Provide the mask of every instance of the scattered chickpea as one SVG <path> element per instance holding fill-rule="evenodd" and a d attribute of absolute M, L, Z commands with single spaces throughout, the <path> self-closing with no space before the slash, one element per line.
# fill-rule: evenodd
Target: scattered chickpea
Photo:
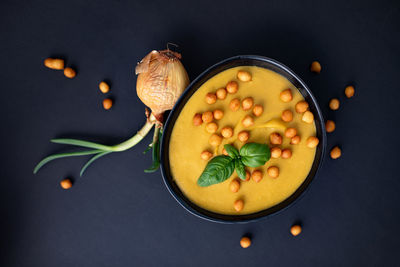
<path fill-rule="evenodd" d="M 207 93 L 205 99 L 206 103 L 210 104 L 214 104 L 216 102 L 217 98 L 216 94 L 212 93 Z"/>
<path fill-rule="evenodd" d="M 237 76 L 238 79 L 243 82 L 247 82 L 252 80 L 252 76 L 249 72 L 245 71 L 238 71 Z"/>
<path fill-rule="evenodd" d="M 246 237 L 242 237 L 240 241 L 240 244 L 242 248 L 248 248 L 251 244 L 251 242 L 250 238 Z"/>
<path fill-rule="evenodd" d="M 280 157 L 282 153 L 282 152 L 281 148 L 277 147 L 272 147 L 271 150 L 271 157 L 276 159 Z"/>
<path fill-rule="evenodd" d="M 300 234 L 302 230 L 301 226 L 299 225 L 293 225 L 290 229 L 291 234 L 294 236 L 296 236 Z"/>
<path fill-rule="evenodd" d="M 218 125 L 214 122 L 211 122 L 207 124 L 206 127 L 206 131 L 209 133 L 215 133 L 217 130 L 218 129 Z"/>
<path fill-rule="evenodd" d="M 309 106 L 309 104 L 305 101 L 300 101 L 295 105 L 295 109 L 297 113 L 303 113 L 308 110 Z"/>
<path fill-rule="evenodd" d="M 207 111 L 203 113 L 202 116 L 202 120 L 203 122 L 208 123 L 212 121 L 213 119 L 213 113 L 211 111 Z"/>
<path fill-rule="evenodd" d="M 225 148 L 223 148 L 222 153 L 223 155 L 228 156 L 229 155 Z"/>
<path fill-rule="evenodd" d="M 71 188 L 72 187 L 72 183 L 71 179 L 67 178 L 65 179 L 64 179 L 60 182 L 60 186 L 64 189 L 66 189 L 66 190 Z"/>
<path fill-rule="evenodd" d="M 291 101 L 293 98 L 292 93 L 290 89 L 287 89 L 283 90 L 280 94 L 280 99 L 284 102 L 286 103 Z"/>
<path fill-rule="evenodd" d="M 203 123 L 202 116 L 202 115 L 198 113 L 194 115 L 193 120 L 193 124 L 194 126 L 198 126 L 202 124 Z"/>
<path fill-rule="evenodd" d="M 330 151 L 330 155 L 332 159 L 338 159 L 341 155 L 341 149 L 337 146 L 336 146 Z"/>
<path fill-rule="evenodd" d="M 307 140 L 307 146 L 310 148 L 315 148 L 319 143 L 319 139 L 316 137 L 311 136 L 311 138 L 310 136 Z"/>
<path fill-rule="evenodd" d="M 282 143 L 282 137 L 279 133 L 275 132 L 273 133 L 271 133 L 270 138 L 271 145 L 272 144 L 277 145 L 281 145 Z"/>
<path fill-rule="evenodd" d="M 275 166 L 272 166 L 268 168 L 267 171 L 268 175 L 273 178 L 277 178 L 279 175 L 279 168 Z"/>
<path fill-rule="evenodd" d="M 213 117 L 217 120 L 223 119 L 221 118 L 224 116 L 224 112 L 221 110 L 217 109 L 213 111 Z"/>
<path fill-rule="evenodd" d="M 254 102 L 253 99 L 254 98 L 248 97 L 242 100 L 242 109 L 246 111 L 246 110 L 250 110 L 252 107 Z"/>
<path fill-rule="evenodd" d="M 349 98 L 353 97 L 355 93 L 355 89 L 354 86 L 350 85 L 346 87 L 345 90 L 345 94 L 347 98 Z"/>
<path fill-rule="evenodd" d="M 221 88 L 216 91 L 216 95 L 218 99 L 223 100 L 226 98 L 227 94 L 227 92 L 225 88 Z"/>
<path fill-rule="evenodd" d="M 242 142 L 246 142 L 249 138 L 249 132 L 247 131 L 242 131 L 240 132 L 239 132 L 238 136 L 238 140 Z"/>
<path fill-rule="evenodd" d="M 245 181 L 249 181 L 251 176 L 249 171 L 246 170 L 246 177 Z"/>
<path fill-rule="evenodd" d="M 289 149 L 283 149 L 282 151 L 282 155 L 280 156 L 284 159 L 288 159 L 291 158 L 292 154 L 292 151 Z"/>
<path fill-rule="evenodd" d="M 75 77 L 76 75 L 76 71 L 73 69 L 69 67 L 68 67 L 64 69 L 64 76 L 71 79 Z"/>
<path fill-rule="evenodd" d="M 329 106 L 331 110 L 338 110 L 340 105 L 340 103 L 338 99 L 336 98 L 334 98 L 330 100 L 329 105 Z"/>
<path fill-rule="evenodd" d="M 108 110 L 112 107 L 113 103 L 111 99 L 107 98 L 103 100 L 103 108 L 106 110 Z"/>
<path fill-rule="evenodd" d="M 237 98 L 233 99 L 232 99 L 229 105 L 229 106 L 232 111 L 236 111 L 239 110 L 240 106 L 240 100 Z"/>
<path fill-rule="evenodd" d="M 232 128 L 227 126 L 227 127 L 222 128 L 221 131 L 221 135 L 225 138 L 229 138 L 233 136 L 233 130 Z"/>
<path fill-rule="evenodd" d="M 202 152 L 200 156 L 201 158 L 202 159 L 206 161 L 210 159 L 213 155 L 212 153 L 206 150 Z"/>
<path fill-rule="evenodd" d="M 314 116 L 312 112 L 311 111 L 308 111 L 304 112 L 302 117 L 302 121 L 309 124 L 313 123 L 314 119 Z"/>
<path fill-rule="evenodd" d="M 63 59 L 47 58 L 44 61 L 44 65 L 49 68 L 52 69 L 56 70 L 60 70 L 64 69 L 64 61 Z"/>
<path fill-rule="evenodd" d="M 292 111 L 288 110 L 284 110 L 282 113 L 281 117 L 284 122 L 291 122 L 293 119 L 293 115 Z"/>
<path fill-rule="evenodd" d="M 234 193 L 238 192 L 238 191 L 240 188 L 240 183 L 239 179 L 236 178 L 232 180 L 230 184 L 230 190 Z"/>
<path fill-rule="evenodd" d="M 99 87 L 100 91 L 105 94 L 106 93 L 108 93 L 110 89 L 110 87 L 106 82 L 102 81 L 101 83 L 100 81 Z"/>
<path fill-rule="evenodd" d="M 297 131 L 295 128 L 287 128 L 285 131 L 285 136 L 288 138 L 293 138 L 295 135 L 296 137 Z"/>
<path fill-rule="evenodd" d="M 252 126 L 254 124 L 254 120 L 250 115 L 246 115 L 243 119 L 242 121 L 242 125 L 247 128 L 248 127 Z"/>
<path fill-rule="evenodd" d="M 295 145 L 299 144 L 301 140 L 301 137 L 298 135 L 297 135 L 293 137 L 292 136 L 290 144 Z"/>
<path fill-rule="evenodd" d="M 240 199 L 238 201 L 237 199 L 234 203 L 234 208 L 237 212 L 241 212 L 239 211 L 243 210 L 244 205 L 244 201 Z"/>
<path fill-rule="evenodd" d="M 311 72 L 313 72 L 319 74 L 321 71 L 321 64 L 317 61 L 313 61 L 311 64 L 310 68 Z"/>
<path fill-rule="evenodd" d="M 217 146 L 221 144 L 222 142 L 222 137 L 217 134 L 212 134 L 209 139 L 209 143 L 213 146 Z"/>
<path fill-rule="evenodd" d="M 257 117 L 261 116 L 263 112 L 263 107 L 262 105 L 258 105 L 258 104 L 254 106 L 253 110 L 253 114 Z"/>
<path fill-rule="evenodd" d="M 327 120 L 325 124 L 326 131 L 329 133 L 333 132 L 335 129 L 335 122 L 331 120 Z"/>
<path fill-rule="evenodd" d="M 256 170 L 252 172 L 251 178 L 257 183 L 261 181 L 263 177 L 263 175 L 261 171 L 257 170 Z"/>
<path fill-rule="evenodd" d="M 226 86 L 226 91 L 227 89 L 228 93 L 233 94 L 237 92 L 238 90 L 238 83 L 234 81 L 229 81 L 231 82 L 228 82 Z"/>

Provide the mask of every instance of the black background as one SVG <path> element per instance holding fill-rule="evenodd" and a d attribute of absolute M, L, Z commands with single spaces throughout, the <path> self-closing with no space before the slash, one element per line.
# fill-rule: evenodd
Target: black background
<path fill-rule="evenodd" d="M 198 1 L 22 1 L 2 0 L 0 6 L 1 166 L 0 170 L 1 216 L 1 266 L 310 266 L 396 266 L 399 248 L 397 227 L 399 220 L 398 133 L 400 89 L 398 85 L 400 49 L 400 1 Z M 102 158 L 88 169 L 84 177 L 79 178 L 79 170 L 86 158 L 58 160 L 46 166 L 35 176 L 31 170 L 41 158 L 53 152 L 63 151 L 63 147 L 48 142 L 53 137 L 79 137 L 110 144 L 120 142 L 136 132 L 144 122 L 144 106 L 136 97 L 134 67 L 136 62 L 153 49 L 164 49 L 167 42 L 177 43 L 190 78 L 194 78 L 209 66 L 225 58 L 240 54 L 256 54 L 271 57 L 289 66 L 308 84 L 317 98 L 326 117 L 337 121 L 337 130 L 328 136 L 328 149 L 337 144 L 343 148 L 343 156 L 335 161 L 327 157 L 318 176 L 305 196 L 287 211 L 260 222 L 241 225 L 225 225 L 208 222 L 191 215 L 178 205 L 165 188 L 160 173 L 144 174 L 143 169 L 151 164 L 149 155 L 143 156 L 142 152 L 151 139 L 150 135 L 134 149 Z M 70 81 L 61 72 L 43 68 L 43 60 L 50 56 L 63 56 L 69 66 L 76 66 L 78 76 Z M 116 100 L 111 111 L 103 110 L 101 104 L 104 97 L 98 89 L 98 82 L 107 78 L 112 86 L 110 95 Z M 294 239 L 289 233 L 289 226 L 296 221 L 302 221 L 303 233 Z M 239 240 L 244 233 L 252 234 L 253 245 L 248 249 L 240 249 Z M 340 97 L 342 107 L 336 112 L 328 111 L 327 104 L 331 97 Z M 356 96 L 348 101 L 343 94 L 344 87 L 349 83 L 356 84 Z M 309 73 L 309 63 L 316 59 L 321 62 L 323 69 L 320 75 Z M 75 181 L 74 187 L 67 191 L 59 186 L 60 179 L 71 176 Z"/>

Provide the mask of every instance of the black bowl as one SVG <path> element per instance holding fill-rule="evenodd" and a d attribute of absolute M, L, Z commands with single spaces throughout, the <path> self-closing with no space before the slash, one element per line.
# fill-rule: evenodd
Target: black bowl
<path fill-rule="evenodd" d="M 189 212 L 199 217 L 210 221 L 222 223 L 241 223 L 255 221 L 272 215 L 288 207 L 292 204 L 306 191 L 316 174 L 321 165 L 326 147 L 326 135 L 322 113 L 315 98 L 305 83 L 292 71 L 287 67 L 277 61 L 261 56 L 246 55 L 242 56 L 236 56 L 222 61 L 212 66 L 205 71 L 191 83 L 182 95 L 172 110 L 165 125 L 161 146 L 161 170 L 165 184 L 172 196 Z M 317 132 L 317 136 L 320 140 L 312 167 L 306 179 L 296 191 L 292 195 L 282 202 L 270 208 L 255 213 L 244 215 L 227 215 L 215 213 L 202 208 L 191 202 L 182 192 L 171 175 L 169 159 L 169 144 L 170 136 L 176 120 L 185 104 L 200 86 L 213 76 L 227 69 L 238 66 L 256 66 L 265 68 L 273 71 L 287 78 L 292 84 L 298 88 L 300 92 L 308 103 L 310 109 L 314 115 Z"/>

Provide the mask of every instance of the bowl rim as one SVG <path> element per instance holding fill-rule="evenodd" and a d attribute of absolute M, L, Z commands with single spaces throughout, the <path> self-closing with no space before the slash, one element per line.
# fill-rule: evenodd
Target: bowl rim
<path fill-rule="evenodd" d="M 169 192 L 180 205 L 187 211 L 195 216 L 208 221 L 227 224 L 233 224 L 253 222 L 267 218 L 280 213 L 293 205 L 302 198 L 309 189 L 317 174 L 322 165 L 325 156 L 327 141 L 324 119 L 321 110 L 315 97 L 309 88 L 302 79 L 289 68 L 278 61 L 267 57 L 256 55 L 239 55 L 225 59 L 214 64 L 208 68 L 195 78 L 187 87 L 178 100 L 169 114 L 164 126 L 164 131 L 160 146 L 160 168 L 162 175 L 163 181 Z M 314 162 L 307 177 L 297 189 L 287 198 L 281 202 L 269 208 L 254 213 L 242 215 L 221 214 L 207 210 L 198 206 L 194 203 L 190 201 L 187 197 L 183 198 L 176 192 L 167 176 L 166 164 L 169 164 L 169 158 L 165 150 L 169 151 L 169 137 L 166 133 L 171 126 L 170 134 L 173 128 L 172 122 L 173 116 L 177 109 L 186 104 L 185 99 L 186 95 L 194 89 L 193 94 L 200 88 L 201 84 L 196 89 L 192 88 L 201 80 L 214 70 L 237 60 L 247 60 L 262 61 L 271 64 L 285 72 L 297 81 L 301 86 L 301 90 L 304 90 L 313 103 L 314 108 L 314 117 L 318 119 L 321 132 L 320 136 L 320 141 L 318 146 L 320 150 L 318 164 L 314 167 Z M 258 66 L 256 65 L 237 65 L 240 66 Z M 314 174 L 310 175 L 315 167 Z M 314 161 L 318 158 L 316 154 Z M 191 206 L 195 206 L 198 210 L 195 209 Z M 213 75 L 213 76 L 223 71 L 223 70 Z M 272 211 L 267 213 L 268 209 Z M 253 217 L 251 218 L 242 218 L 244 217 Z M 299 86 L 295 87 L 300 90 Z M 185 193 L 181 192 L 182 196 Z"/>

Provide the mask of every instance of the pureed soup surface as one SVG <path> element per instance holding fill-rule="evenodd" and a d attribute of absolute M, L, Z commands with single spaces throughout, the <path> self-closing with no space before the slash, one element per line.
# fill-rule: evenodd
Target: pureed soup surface
<path fill-rule="evenodd" d="M 171 136 L 169 147 L 169 157 L 172 175 L 182 192 L 195 204 L 205 209 L 222 214 L 247 214 L 257 212 L 274 206 L 286 199 L 301 185 L 309 173 L 314 159 L 316 148 L 310 148 L 306 146 L 307 138 L 316 134 L 315 122 L 309 124 L 302 121 L 302 114 L 296 113 L 295 108 L 296 103 L 304 99 L 295 86 L 282 76 L 270 70 L 253 66 L 243 66 L 229 69 L 219 73 L 204 83 L 193 95 L 185 105 L 175 123 Z M 246 142 L 266 143 L 271 147 L 269 137 L 271 133 L 276 132 L 280 133 L 283 139 L 282 145 L 276 145 L 282 149 L 289 148 L 293 151 L 290 159 L 272 158 L 263 166 L 256 168 L 245 167 L 250 173 L 254 170 L 261 170 L 263 174 L 262 180 L 257 183 L 251 179 L 247 181 L 240 180 L 240 190 L 234 194 L 229 187 L 231 180 L 238 177 L 236 171 L 224 182 L 206 187 L 201 187 L 196 183 L 208 161 L 201 159 L 200 154 L 205 150 L 213 152 L 214 156 L 222 154 L 223 145 L 229 143 L 239 149 L 244 144 L 237 139 L 237 134 L 244 129 L 250 132 L 250 139 Z M 216 134 L 220 134 L 223 127 L 229 126 L 234 129 L 233 137 L 223 140 L 219 147 L 214 147 L 209 144 L 209 138 L 211 134 L 206 131 L 206 122 L 199 126 L 193 126 L 193 118 L 196 113 L 201 113 L 221 109 L 224 113 L 223 119 L 213 121 L 219 125 Z M 247 97 L 252 97 L 255 104 L 263 105 L 264 111 L 258 118 L 252 114 L 252 109 L 245 111 L 241 107 L 237 112 L 229 109 L 229 102 L 236 97 L 241 100 Z M 206 104 L 205 99 L 206 94 L 210 92 L 214 93 L 218 89 L 225 86 L 230 81 L 237 81 L 239 86 L 238 91 L 233 94 L 228 94 L 224 100 L 218 100 L 213 104 Z M 284 132 L 287 127 L 295 127 L 302 140 L 296 145 L 290 145 L 290 138 L 284 137 Z M 287 104 L 280 100 L 280 93 L 290 87 L 294 99 Z M 237 79 L 237 74 L 240 69 L 252 73 L 252 80 L 248 82 L 242 82 Z M 282 111 L 288 109 L 293 112 L 293 121 L 287 123 L 282 121 L 281 117 Z M 254 119 L 254 126 L 245 129 L 241 122 L 245 115 L 251 115 Z M 280 169 L 279 177 L 273 179 L 266 173 L 269 166 L 276 166 Z M 244 202 L 244 208 L 239 212 L 234 209 L 234 202 L 241 198 Z"/>

